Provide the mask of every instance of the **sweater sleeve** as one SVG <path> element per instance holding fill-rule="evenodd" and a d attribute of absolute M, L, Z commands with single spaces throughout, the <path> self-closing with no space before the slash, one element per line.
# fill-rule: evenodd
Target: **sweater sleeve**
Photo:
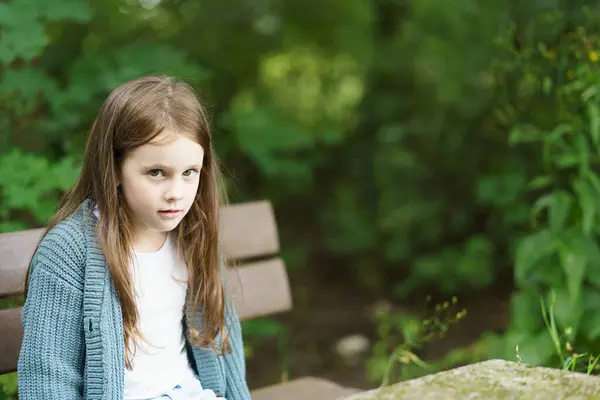
<path fill-rule="evenodd" d="M 239 318 L 234 308 L 231 299 L 227 308 L 227 319 L 229 323 L 229 339 L 231 347 L 231 352 L 224 355 L 226 374 L 226 391 L 225 396 L 227 400 L 251 400 L 250 394 L 246 379 L 246 374 L 245 357 L 241 325 Z"/>
<path fill-rule="evenodd" d="M 83 375 L 84 337 L 82 319 L 82 291 L 70 282 L 67 276 L 59 276 L 56 269 L 47 266 L 43 256 L 36 254 L 32 262 L 28 293 L 22 313 L 24 335 L 18 362 L 18 379 L 19 399 L 24 400 L 53 399 L 72 400 L 83 398 Z M 55 254 L 54 262 L 65 258 Z"/>

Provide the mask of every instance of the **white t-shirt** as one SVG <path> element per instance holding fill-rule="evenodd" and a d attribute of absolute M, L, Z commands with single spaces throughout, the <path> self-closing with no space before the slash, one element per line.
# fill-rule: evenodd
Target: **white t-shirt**
<path fill-rule="evenodd" d="M 134 252 L 133 274 L 139 318 L 139 329 L 145 340 L 137 337 L 135 351 L 132 361 L 132 370 L 125 369 L 125 400 L 142 399 L 157 397 L 184 381 L 194 378 L 195 374 L 189 363 L 185 346 L 185 339 L 182 322 L 183 320 L 187 286 L 187 270 L 185 264 L 177 256 L 169 234 L 163 246 L 157 252 L 147 253 Z"/>
<path fill-rule="evenodd" d="M 191 382 L 195 382 L 195 373 L 189 363 L 185 346 L 185 337 L 183 329 L 184 308 L 186 297 L 188 275 L 186 265 L 177 255 L 170 234 L 159 251 L 149 253 L 133 252 L 133 263 L 131 270 L 134 282 L 140 330 L 145 340 L 136 337 L 135 353 L 132 360 L 132 371 L 125 368 L 124 379 L 124 400 L 136 400 L 157 397 L 172 390 L 176 386 L 182 384 L 189 387 Z M 100 217 L 98 208 L 94 207 L 93 214 L 98 218 Z M 198 381 L 196 389 L 203 390 Z"/>

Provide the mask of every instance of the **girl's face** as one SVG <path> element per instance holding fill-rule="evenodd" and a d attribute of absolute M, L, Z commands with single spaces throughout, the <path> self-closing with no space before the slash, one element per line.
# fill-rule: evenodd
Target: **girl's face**
<path fill-rule="evenodd" d="M 198 192 L 200 172 L 203 163 L 204 151 L 201 145 L 174 131 L 166 130 L 150 142 L 135 149 L 127 154 L 122 163 L 120 181 L 124 197 L 133 217 L 133 248 L 138 251 L 156 251 L 162 245 L 166 233 L 175 229 L 190 209 Z"/>

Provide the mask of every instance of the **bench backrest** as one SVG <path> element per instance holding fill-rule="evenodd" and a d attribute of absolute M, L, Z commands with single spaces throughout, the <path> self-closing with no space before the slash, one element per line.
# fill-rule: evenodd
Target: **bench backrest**
<path fill-rule="evenodd" d="M 238 266 L 228 270 L 228 286 L 240 318 L 244 320 L 290 310 L 292 306 L 291 293 L 284 263 L 277 255 L 279 251 L 279 242 L 276 221 L 271 204 L 266 201 L 259 201 L 226 206 L 222 211 L 220 241 L 224 255 Z M 0 298 L 22 294 L 27 266 L 44 229 L 34 229 L 25 231 L 0 234 Z M 23 332 L 20 319 L 21 307 L 0 310 L 0 374 L 15 371 Z"/>

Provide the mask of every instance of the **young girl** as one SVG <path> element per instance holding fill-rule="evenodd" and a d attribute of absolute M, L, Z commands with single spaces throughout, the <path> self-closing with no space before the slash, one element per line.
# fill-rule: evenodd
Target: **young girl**
<path fill-rule="evenodd" d="M 126 83 L 112 92 L 101 108 L 88 139 L 81 173 L 75 185 L 64 197 L 32 259 L 26 283 L 26 300 L 22 314 L 24 334 L 18 365 L 19 398 L 23 400 L 84 399 L 210 399 L 216 396 L 234 400 L 251 399 L 245 378 L 245 365 L 240 322 L 227 296 L 219 253 L 219 171 L 206 114 L 190 87 L 167 77 L 144 77 Z"/>

